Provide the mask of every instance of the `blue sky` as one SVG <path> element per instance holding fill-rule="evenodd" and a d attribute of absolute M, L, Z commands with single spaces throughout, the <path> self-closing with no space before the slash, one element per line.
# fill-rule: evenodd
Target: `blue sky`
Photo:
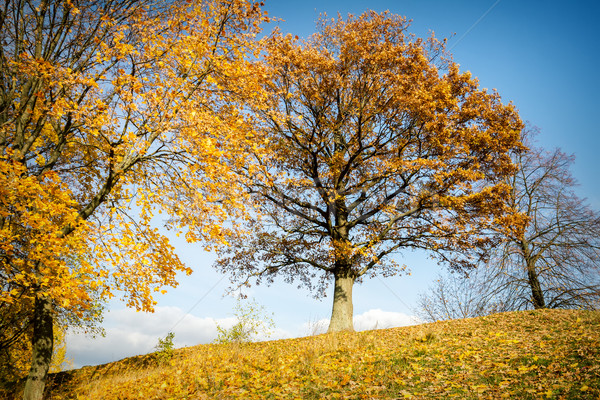
<path fill-rule="evenodd" d="M 303 1 L 265 0 L 270 15 L 286 20 L 277 24 L 282 31 L 305 37 L 311 35 L 320 12 L 326 12 L 329 16 L 359 14 L 368 9 L 393 12 L 413 20 L 410 31 L 418 36 L 428 36 L 432 30 L 438 38 L 446 37 L 455 61 L 478 78 L 482 87 L 497 89 L 505 102 L 512 101 L 518 109 L 523 120 L 542 129 L 537 143 L 549 149 L 559 147 L 577 157 L 572 171 L 580 184 L 578 191 L 596 210 L 600 210 L 600 156 L 599 94 L 600 89 L 597 23 L 600 19 L 600 6 L 595 1 L 451 0 L 381 0 L 359 1 L 307 0 Z M 177 347 L 211 342 L 216 336 L 216 323 L 229 327 L 234 322 L 232 315 L 236 299 L 224 295 L 229 283 L 228 279 L 212 270 L 213 255 L 203 252 L 200 245 L 189 245 L 183 240 L 172 238 L 180 257 L 195 271 L 191 277 L 180 276 L 180 286 L 157 298 L 157 313 L 145 314 L 125 309 L 122 303 L 110 302 L 105 318 L 106 337 L 93 339 L 80 334 L 69 333 L 67 347 L 76 367 L 113 361 L 125 357 L 152 351 L 158 339 L 173 330 Z M 370 279 L 354 288 L 355 328 L 360 329 L 381 328 L 411 323 L 418 294 L 425 291 L 443 270 L 423 254 L 410 252 L 397 258 L 411 269 L 411 275 Z M 270 286 L 253 287 L 246 291 L 273 316 L 276 328 L 273 338 L 311 335 L 316 322 L 330 318 L 331 295 L 321 301 L 313 298 L 308 291 L 283 283 Z"/>

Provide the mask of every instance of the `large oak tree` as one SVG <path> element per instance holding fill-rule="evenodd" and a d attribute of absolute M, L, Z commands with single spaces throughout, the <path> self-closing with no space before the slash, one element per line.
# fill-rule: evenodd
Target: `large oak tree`
<path fill-rule="evenodd" d="M 407 33 L 408 24 L 404 18 L 387 13 L 367 12 L 358 17 L 322 19 L 318 32 L 306 41 L 275 34 L 269 42 L 264 60 L 270 104 L 256 112 L 255 118 L 264 136 L 262 145 L 269 148 L 269 153 L 256 158 L 256 162 L 239 172 L 257 208 L 247 227 L 251 237 L 230 237 L 231 247 L 222 249 L 217 265 L 243 283 L 273 279 L 281 274 L 289 281 L 297 280 L 316 290 L 319 297 L 330 278 L 334 283 L 334 299 L 329 331 L 353 330 L 352 288 L 355 282 L 366 275 L 393 274 L 401 270 L 392 255 L 406 249 L 424 249 L 455 268 L 467 267 L 476 261 L 479 247 L 488 242 L 482 233 L 490 223 L 507 223 L 510 218 L 503 213 L 508 187 L 502 180 L 513 171 L 510 153 L 520 147 L 519 135 L 522 125 L 513 105 L 503 105 L 498 94 L 478 87 L 478 82 L 445 55 L 444 44 L 434 38 L 418 39 Z"/>
<path fill-rule="evenodd" d="M 175 276 L 178 271 L 191 272 L 177 257 L 167 239 L 150 222 L 156 209 L 172 214 L 171 227 L 192 226 L 187 239 L 221 240 L 218 225 L 238 199 L 233 186 L 224 184 L 231 165 L 244 160 L 238 150 L 250 139 L 248 131 L 242 130 L 239 100 L 256 89 L 245 56 L 254 50 L 254 37 L 264 16 L 257 4 L 243 0 L 178 1 L 117 0 L 6 0 L 0 6 L 0 248 L 0 302 L 7 305 L 18 303 L 26 319 L 17 330 L 32 324 L 33 358 L 24 398 L 41 399 L 52 350 L 53 326 L 57 317 L 69 321 L 85 320 L 100 300 L 122 293 L 128 305 L 141 310 L 153 310 L 152 294 L 165 285 L 176 285 Z M 184 209 L 197 212 L 181 216 Z"/>

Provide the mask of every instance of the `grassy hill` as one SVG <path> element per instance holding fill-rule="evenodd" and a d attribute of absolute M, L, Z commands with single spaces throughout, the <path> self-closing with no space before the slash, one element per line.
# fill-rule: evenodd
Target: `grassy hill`
<path fill-rule="evenodd" d="M 139 356 L 104 365 L 60 373 L 51 376 L 47 399 L 290 399 L 445 399 L 449 398 L 468 399 L 600 399 L 600 312 L 565 310 L 542 310 L 498 314 L 486 317 L 356 333 L 330 334 L 304 338 L 247 344 L 204 345 L 176 350 L 171 360 L 161 361 L 155 355 Z"/>

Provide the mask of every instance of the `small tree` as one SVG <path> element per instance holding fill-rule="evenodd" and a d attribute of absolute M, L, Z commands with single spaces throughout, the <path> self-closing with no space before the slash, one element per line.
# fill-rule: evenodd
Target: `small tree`
<path fill-rule="evenodd" d="M 218 335 L 214 343 L 241 343 L 250 342 L 256 339 L 257 335 L 261 335 L 269 337 L 274 324 L 272 317 L 266 315 L 265 308 L 259 304 L 254 300 L 246 304 L 242 304 L 242 300 L 238 299 L 234 310 L 234 316 L 237 322 L 230 328 L 225 328 L 217 324 Z"/>
<path fill-rule="evenodd" d="M 426 321 L 434 322 L 440 320 L 470 318 L 488 315 L 494 313 L 515 310 L 514 299 L 510 298 L 509 293 L 502 284 L 493 267 L 488 268 L 484 263 L 466 274 L 460 273 L 450 273 L 444 276 L 440 275 L 427 292 L 420 294 L 415 311 L 418 317 Z"/>
<path fill-rule="evenodd" d="M 175 336 L 173 332 L 169 332 L 164 338 L 159 338 L 158 343 L 155 347 L 156 351 L 155 355 L 159 363 L 163 364 L 169 362 L 173 356 L 174 352 L 174 345 L 173 340 Z"/>
<path fill-rule="evenodd" d="M 332 278 L 334 286 L 333 305 L 329 331 L 353 330 L 352 290 L 354 283 L 366 276 L 378 274 L 392 275 L 400 270 L 390 255 L 411 248 L 424 249 L 458 270 L 477 261 L 477 250 L 488 241 L 480 232 L 504 211 L 508 187 L 502 180 L 513 169 L 509 154 L 519 147 L 520 120 L 512 105 L 503 105 L 498 95 L 478 88 L 477 81 L 444 56 L 444 42 L 416 39 L 405 32 L 408 26 L 404 18 L 386 13 L 367 12 L 360 16 L 334 20 L 322 19 L 319 32 L 306 41 L 275 35 L 268 44 L 265 59 L 266 90 L 271 98 L 268 106 L 257 110 L 256 118 L 265 138 L 255 146 L 265 145 L 271 152 L 256 157 L 256 163 L 238 171 L 257 208 L 257 214 L 247 223 L 250 236 L 228 238 L 232 246 L 221 249 L 217 266 L 245 284 L 251 279 L 272 281 L 279 274 L 289 281 L 298 280 L 322 296 L 328 280 Z"/>

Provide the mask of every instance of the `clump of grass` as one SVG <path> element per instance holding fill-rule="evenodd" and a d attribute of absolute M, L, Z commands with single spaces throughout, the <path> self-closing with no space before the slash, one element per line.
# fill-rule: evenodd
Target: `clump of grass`
<path fill-rule="evenodd" d="M 417 342 L 427 343 L 435 341 L 437 337 L 436 338 L 436 334 L 428 325 L 427 327 L 414 333 L 412 336 L 412 339 Z"/>

